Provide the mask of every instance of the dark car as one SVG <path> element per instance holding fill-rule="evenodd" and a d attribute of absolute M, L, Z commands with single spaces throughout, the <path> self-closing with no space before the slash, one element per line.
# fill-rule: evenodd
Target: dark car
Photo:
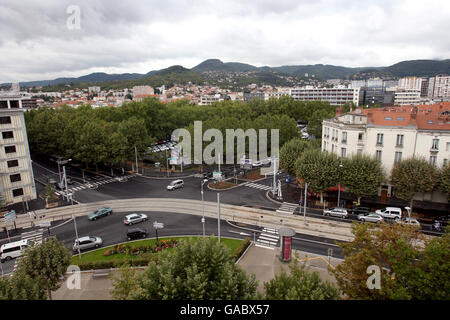
<path fill-rule="evenodd" d="M 146 230 L 138 228 L 134 228 L 132 229 L 128 229 L 127 234 L 127 238 L 128 240 L 144 238 L 148 235 L 147 234 Z"/>
<path fill-rule="evenodd" d="M 366 207 L 355 207 L 353 208 L 348 210 L 350 214 L 358 216 L 357 215 L 363 214 L 366 215 L 370 213 L 370 208 Z"/>
<path fill-rule="evenodd" d="M 435 219 L 434 220 L 432 225 L 432 229 L 434 230 L 441 231 L 443 232 L 448 225 L 448 224 L 450 220 L 450 215 L 446 215 L 448 216 L 442 216 Z"/>

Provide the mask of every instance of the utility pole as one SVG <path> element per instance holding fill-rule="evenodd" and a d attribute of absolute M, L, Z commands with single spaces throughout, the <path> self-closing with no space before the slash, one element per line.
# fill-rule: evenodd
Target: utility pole
<path fill-rule="evenodd" d="M 135 155 L 136 169 L 136 173 L 138 173 L 138 163 L 137 152 L 137 148 L 135 145 L 134 149 L 135 147 Z"/>
<path fill-rule="evenodd" d="M 63 171 L 65 186 L 65 193 L 67 200 L 68 201 L 69 201 L 68 190 L 67 180 L 65 168 L 65 164 L 63 167 Z"/>
<path fill-rule="evenodd" d="M 276 168 L 276 164 L 277 158 L 274 158 L 273 161 L 274 166 L 273 179 L 273 189 L 272 191 L 274 198 L 275 196 L 277 186 L 276 181 L 276 173 L 277 169 Z"/>
<path fill-rule="evenodd" d="M 306 223 L 306 209 L 307 197 L 307 193 L 308 183 L 305 182 L 305 189 L 304 204 L 304 223 Z"/>
<path fill-rule="evenodd" d="M 341 163 L 339 165 L 339 177 L 338 192 L 338 196 L 337 207 L 340 207 L 340 192 L 341 184 L 340 186 L 341 178 L 341 173 L 343 165 L 342 164 L 342 160 L 341 158 Z"/>
<path fill-rule="evenodd" d="M 220 193 L 217 193 L 218 210 L 218 242 L 221 242 L 220 229 Z"/>
<path fill-rule="evenodd" d="M 169 161 L 167 155 L 167 150 L 165 150 L 166 158 L 166 167 L 167 177 L 169 177 Z"/>

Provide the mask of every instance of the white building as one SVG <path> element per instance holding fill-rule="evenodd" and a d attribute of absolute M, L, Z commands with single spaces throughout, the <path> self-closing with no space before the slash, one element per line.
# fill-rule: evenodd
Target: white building
<path fill-rule="evenodd" d="M 332 105 L 342 106 L 346 103 L 352 102 L 356 105 L 358 105 L 359 97 L 359 88 L 349 88 L 344 86 L 340 86 L 333 88 L 320 88 L 309 86 L 304 87 L 290 89 L 290 94 L 295 100 L 308 101 L 328 101 Z"/>
<path fill-rule="evenodd" d="M 418 77 L 405 77 L 398 80 L 398 87 L 399 89 L 408 90 L 413 90 L 420 91 L 422 88 L 422 83 L 423 79 Z"/>
<path fill-rule="evenodd" d="M 11 94 L 9 95 L 0 95 L 0 188 L 0 192 L 6 203 L 9 204 L 36 199 L 36 191 L 33 174 L 29 149 L 24 114 L 24 104 L 22 102 L 22 96 L 18 94 Z"/>
<path fill-rule="evenodd" d="M 153 87 L 149 86 L 135 86 L 132 88 L 133 96 L 139 96 L 154 95 L 154 91 Z"/>
<path fill-rule="evenodd" d="M 88 87 L 88 92 L 91 93 L 99 93 L 101 91 L 101 87 L 97 86 L 91 86 L 93 87 Z"/>
<path fill-rule="evenodd" d="M 212 95 L 202 95 L 200 98 L 199 105 L 211 105 L 215 102 L 222 101 L 224 100 L 223 96 L 220 94 L 216 94 Z"/>
<path fill-rule="evenodd" d="M 394 97 L 394 105 L 400 106 L 403 105 L 413 105 L 420 104 L 421 100 L 421 92 L 420 88 L 418 89 L 403 89 L 397 88 L 399 89 L 395 90 Z"/>
<path fill-rule="evenodd" d="M 428 92 L 428 97 L 431 99 L 441 99 L 446 100 L 450 98 L 450 76 L 446 75 L 437 75 L 437 76 L 430 78 L 429 77 Z"/>
<path fill-rule="evenodd" d="M 365 154 L 375 157 L 381 161 L 388 177 L 396 161 L 413 157 L 423 157 L 433 164 L 440 167 L 448 162 L 450 158 L 450 103 L 445 102 L 432 105 L 424 105 L 413 107 L 400 107 L 373 109 L 358 109 L 354 112 L 336 116 L 335 118 L 324 120 L 322 124 L 322 150 L 334 153 L 342 157 L 349 157 L 355 154 Z M 390 196 L 391 188 L 387 182 L 384 187 Z M 442 196 L 432 200 L 447 202 L 447 198 L 443 199 Z"/>

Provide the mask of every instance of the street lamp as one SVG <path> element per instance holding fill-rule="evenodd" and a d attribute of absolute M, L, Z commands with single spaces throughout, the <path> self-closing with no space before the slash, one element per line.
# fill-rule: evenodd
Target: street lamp
<path fill-rule="evenodd" d="M 67 177 L 65 169 L 65 164 L 69 163 L 68 162 L 72 161 L 72 159 L 69 159 L 65 161 L 64 160 L 63 171 L 64 180 L 65 182 L 63 187 L 65 187 L 65 192 L 67 200 L 68 202 L 69 200 L 68 192 Z"/>
<path fill-rule="evenodd" d="M 405 207 L 406 211 L 407 209 L 408 217 L 408 223 L 411 223 L 411 208 L 409 207 Z"/>
<path fill-rule="evenodd" d="M 341 185 L 340 187 L 341 177 L 342 168 L 341 170 L 342 166 L 343 168 L 342 161 L 341 159 L 341 163 L 339 165 L 339 177 L 338 192 L 338 199 L 337 203 L 338 205 L 336 206 L 340 207 L 340 191 Z"/>
<path fill-rule="evenodd" d="M 204 200 L 203 194 L 204 194 L 203 190 L 203 186 L 207 181 L 208 183 L 208 179 L 204 179 L 201 184 L 201 189 L 202 203 L 202 207 L 203 215 L 201 220 L 203 227 L 203 237 L 205 237 L 205 223 Z"/>

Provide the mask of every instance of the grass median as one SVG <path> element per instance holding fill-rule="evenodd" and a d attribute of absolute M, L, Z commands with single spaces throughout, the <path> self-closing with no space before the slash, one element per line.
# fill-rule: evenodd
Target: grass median
<path fill-rule="evenodd" d="M 104 256 L 105 252 L 113 249 L 116 245 L 111 245 L 113 246 L 104 247 L 91 251 L 81 254 L 81 259 L 77 254 L 72 257 L 71 264 L 76 265 L 88 263 L 93 263 L 107 261 L 124 261 L 135 260 L 145 258 L 158 253 L 151 253 L 149 252 L 137 255 L 132 255 L 124 253 L 120 253 L 114 254 L 108 256 Z M 244 240 L 225 238 L 221 238 L 221 242 L 228 248 L 230 249 L 230 253 L 233 254 L 243 244 Z M 130 241 L 122 244 L 126 244 L 133 248 L 144 246 L 156 246 L 156 239 L 144 239 L 146 240 Z M 167 241 L 171 239 L 175 240 L 178 242 L 188 239 L 197 239 L 200 237 L 166 237 L 164 238 L 159 238 L 159 241 L 165 240 Z M 174 248 L 167 248 L 166 250 L 171 250 Z"/>

